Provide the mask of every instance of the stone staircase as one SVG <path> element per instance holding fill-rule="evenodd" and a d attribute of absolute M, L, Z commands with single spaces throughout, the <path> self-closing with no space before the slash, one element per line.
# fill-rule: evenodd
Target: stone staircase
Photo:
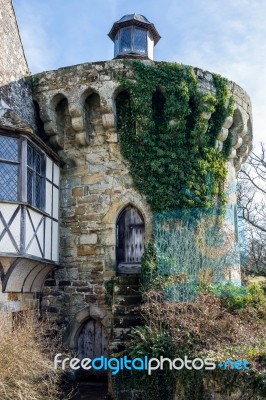
<path fill-rule="evenodd" d="M 134 326 L 141 325 L 141 319 L 137 310 L 136 309 L 140 304 L 141 300 L 140 285 L 140 275 L 121 275 L 114 278 L 112 310 L 113 314 L 113 323 L 112 342 L 110 346 L 110 351 L 114 354 L 125 349 L 127 341 L 130 339 L 129 334 Z"/>
<path fill-rule="evenodd" d="M 84 382 L 80 382 L 77 387 L 76 390 L 76 394 L 70 399 L 73 400 L 105 400 L 109 399 L 108 394 L 108 388 L 107 384 L 101 383 Z"/>

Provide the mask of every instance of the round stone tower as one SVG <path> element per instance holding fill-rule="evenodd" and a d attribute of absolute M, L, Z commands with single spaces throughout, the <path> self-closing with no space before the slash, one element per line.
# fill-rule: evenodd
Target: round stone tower
<path fill-rule="evenodd" d="M 113 25 L 109 35 L 114 42 L 114 51 L 115 59 L 111 61 L 87 63 L 38 74 L 32 77 L 34 99 L 40 111 L 40 121 L 51 146 L 60 158 L 62 162 L 60 182 L 59 247 L 59 267 L 47 280 L 43 290 L 42 305 L 63 324 L 68 325 L 65 341 L 69 347 L 84 351 L 87 331 L 92 331 L 100 337 L 99 348 L 91 349 L 91 357 L 106 353 L 107 342 L 113 334 L 112 340 L 117 339 L 131 326 L 132 320 L 128 318 L 114 320 L 115 311 L 110 305 L 110 295 L 108 285 L 113 277 L 124 275 L 137 275 L 140 270 L 140 262 L 145 244 L 152 238 L 152 214 L 151 209 L 144 195 L 134 187 L 128 161 L 121 154 L 117 112 L 117 99 L 124 89 L 122 84 L 116 79 L 117 75 L 134 80 L 132 69 L 124 59 L 138 59 L 147 66 L 153 63 L 153 49 L 160 37 L 154 25 L 141 15 L 131 14 L 123 17 Z M 232 188 L 241 164 L 245 161 L 252 147 L 252 116 L 250 99 L 243 89 L 233 82 L 229 82 L 229 91 L 234 100 L 234 108 L 232 116 L 226 118 L 215 142 L 215 148 L 220 152 L 230 133 L 230 151 L 226 162 L 227 174 L 226 183 L 227 195 L 233 217 L 233 225 L 237 224 L 235 213 L 236 193 Z M 195 68 L 193 69 L 200 92 L 215 94 L 216 90 L 212 73 Z M 134 291 L 128 282 L 122 289 L 116 288 L 116 300 L 123 303 L 125 294 L 132 300 Z M 239 263 L 230 270 L 231 279 L 238 280 L 240 275 Z M 211 117 L 211 113 L 204 113 L 206 124 Z M 133 277 L 132 286 L 137 285 Z"/>
<path fill-rule="evenodd" d="M 91 320 L 98 321 L 94 328 L 100 332 L 105 343 L 105 335 L 110 335 L 112 312 L 107 300 L 108 296 L 105 283 L 118 274 L 138 273 L 144 246 L 152 236 L 152 215 L 150 207 L 143 195 L 136 190 L 133 184 L 128 163 L 121 154 L 117 124 L 116 100 L 123 87 L 115 78 L 118 73 L 126 77 L 132 77 L 132 70 L 122 59 L 145 59 L 144 63 L 153 63 L 153 48 L 160 38 L 155 26 L 141 15 L 131 14 L 123 17 L 113 25 L 109 35 L 114 42 L 114 50 L 115 60 L 103 62 L 86 63 L 39 74 L 32 77 L 34 97 L 40 108 L 40 116 L 51 145 L 57 152 L 64 164 L 61 170 L 60 187 L 60 268 L 47 282 L 43 292 L 43 306 L 65 324 L 69 324 L 66 341 L 71 348 L 78 347 L 80 330 Z M 251 103 L 247 94 L 235 83 L 229 81 L 229 90 L 234 99 L 234 114 L 226 119 L 215 143 L 216 150 L 221 151 L 229 133 L 231 137 L 231 150 L 226 163 L 227 171 L 226 188 L 233 187 L 238 170 L 249 154 L 252 144 L 252 124 Z M 212 73 L 195 68 L 194 71 L 200 91 L 215 93 Z M 228 193 L 228 202 L 234 208 L 236 204 L 236 194 L 234 189 Z M 231 278 L 239 279 L 239 265 L 235 265 L 231 272 Z M 130 238 L 126 233 L 130 228 L 133 233 Z M 205 118 L 209 119 L 210 115 L 206 113 Z M 131 251 L 134 242 L 135 250 Z"/>

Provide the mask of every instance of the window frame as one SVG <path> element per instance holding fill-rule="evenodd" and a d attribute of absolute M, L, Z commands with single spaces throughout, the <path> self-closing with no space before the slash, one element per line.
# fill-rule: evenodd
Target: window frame
<path fill-rule="evenodd" d="M 12 160 L 1 158 L 0 159 L 0 163 L 3 164 L 15 165 L 18 167 L 17 182 L 17 193 L 16 200 L 12 199 L 1 199 L 1 197 L 0 196 L 0 201 L 7 202 L 19 202 L 21 198 L 21 140 L 16 136 L 11 136 L 6 134 L 0 133 L 0 137 L 10 138 L 13 139 L 17 140 L 18 144 L 18 147 L 17 160 Z"/>
<path fill-rule="evenodd" d="M 18 161 L 10 160 L 0 159 L 0 164 L 7 164 L 18 165 L 17 193 L 17 197 L 16 200 L 5 199 L 1 198 L 1 192 L 0 195 L 0 203 L 22 203 L 27 205 L 41 212 L 45 213 L 46 201 L 46 155 L 39 146 L 35 144 L 32 140 L 25 136 L 14 134 L 9 134 L 5 132 L 0 132 L 0 137 L 12 138 L 18 141 Z M 39 153 L 41 160 L 42 165 L 41 188 L 41 204 L 36 206 L 36 197 L 34 197 L 34 201 L 28 201 L 28 165 L 27 161 L 28 151 L 28 146 L 31 146 L 35 152 Z M 36 183 L 36 177 L 35 180 Z"/>
<path fill-rule="evenodd" d="M 27 160 L 26 165 L 27 165 L 26 169 L 27 185 L 27 204 L 40 210 L 45 210 L 45 196 L 46 190 L 45 192 L 46 170 L 46 158 L 44 153 L 36 146 L 29 140 L 27 140 Z M 29 171 L 33 174 L 32 181 L 33 181 L 31 198 L 29 201 L 29 192 L 28 188 L 29 180 Z M 40 178 L 40 201 L 41 201 L 40 205 L 37 205 L 37 196 L 36 192 L 37 182 L 37 178 Z M 28 164 L 28 150 L 30 146 L 33 151 L 33 167 Z M 36 154 L 40 155 L 40 172 L 37 171 L 36 164 Z"/>
<path fill-rule="evenodd" d="M 148 30 L 142 27 L 134 25 L 130 25 L 132 26 L 128 26 L 121 28 L 120 28 L 115 37 L 115 53 L 114 55 L 115 57 L 122 54 L 126 54 L 135 53 L 144 56 L 148 56 Z M 137 29 L 138 29 L 142 30 L 146 32 L 146 37 L 145 52 L 139 52 L 141 51 L 135 49 L 135 33 Z M 130 42 L 130 50 L 126 51 L 122 51 L 121 46 L 121 35 L 123 31 L 128 29 L 130 28 L 131 29 Z M 116 45 L 117 47 L 117 53 L 116 50 Z"/>

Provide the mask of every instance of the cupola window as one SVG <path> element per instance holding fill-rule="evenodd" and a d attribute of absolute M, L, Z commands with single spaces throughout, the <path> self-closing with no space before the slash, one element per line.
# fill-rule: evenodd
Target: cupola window
<path fill-rule="evenodd" d="M 148 30 L 134 26 L 123 28 L 117 32 L 115 40 L 115 57 L 120 54 L 131 53 L 135 53 L 143 55 L 147 55 L 147 36 Z"/>
<path fill-rule="evenodd" d="M 160 36 L 153 24 L 147 20 L 147 18 L 142 15 L 136 14 L 130 14 L 122 17 L 119 21 L 115 22 L 109 34 L 109 36 L 114 43 L 114 58 L 130 58 L 153 59 L 153 49 L 160 39 Z"/>

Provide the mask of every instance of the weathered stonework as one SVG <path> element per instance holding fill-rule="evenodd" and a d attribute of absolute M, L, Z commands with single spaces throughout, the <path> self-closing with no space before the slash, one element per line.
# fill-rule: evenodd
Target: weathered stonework
<path fill-rule="evenodd" d="M 94 332 L 97 342 L 106 343 L 106 334 L 111 341 L 109 351 L 117 349 L 117 344 L 132 327 L 139 322 L 132 310 L 140 301 L 139 276 L 117 276 L 117 266 L 116 251 L 118 239 L 117 222 L 122 210 L 131 205 L 142 215 L 144 224 L 134 221 L 141 231 L 145 224 L 145 243 L 152 237 L 151 210 L 144 196 L 134 188 L 128 162 L 122 156 L 119 143 L 119 134 L 116 128 L 116 97 L 124 89 L 115 78 L 117 74 L 134 79 L 132 70 L 123 60 L 89 63 L 64 68 L 27 77 L 28 69 L 22 46 L 11 0 L 0 0 L 0 101 L 0 123 L 0 127 L 13 133 L 17 130 L 25 131 L 36 144 L 59 165 L 58 155 L 62 161 L 60 181 L 60 232 L 59 265 L 47 279 L 40 297 L 41 310 L 48 311 L 65 329 L 64 343 L 71 349 L 77 350 L 80 336 L 86 339 L 86 334 L 81 333 L 86 326 Z M 226 189 L 228 193 L 228 203 L 234 211 L 236 203 L 236 191 L 231 189 L 235 182 L 237 172 L 252 148 L 252 111 L 249 96 L 237 85 L 230 81 L 229 89 L 234 98 L 234 116 L 226 118 L 215 145 L 220 152 L 229 134 L 232 138 L 232 150 L 227 161 Z M 39 297 L 32 293 L 7 292 L 0 286 L 0 311 L 7 313 L 18 310 L 35 309 L 39 307 Z M 194 68 L 200 90 L 215 94 L 213 75 L 209 72 Z M 8 267 L 3 256 L 0 271 L 2 283 L 8 274 Z M 231 279 L 239 279 L 240 273 L 239 262 L 229 273 Z M 58 198 L 58 183 L 52 192 L 46 192 L 46 198 L 51 197 L 52 202 Z M 51 148 L 41 143 L 43 138 L 58 154 L 52 154 Z M 206 127 L 211 114 L 205 112 Z M 49 184 L 54 184 L 52 172 Z M 97 357 L 107 349 L 103 347 Z M 177 124 L 174 118 L 169 124 Z M 150 64 L 150 59 L 141 62 Z M 138 397 L 137 391 L 131 396 Z"/>
<path fill-rule="evenodd" d="M 29 71 L 22 44 L 13 7 L 12 0 L 0 0 L 0 85 L 0 99 L 3 99 L 22 120 L 34 128 L 36 129 L 33 103 L 31 89 L 27 76 L 29 75 Z"/>
<path fill-rule="evenodd" d="M 61 197 L 60 262 L 62 269 L 55 273 L 55 287 L 46 287 L 43 294 L 43 303 L 47 308 L 61 316 L 61 322 L 68 323 L 77 312 L 94 303 L 103 309 L 107 308 L 104 282 L 116 274 L 116 266 L 115 251 L 116 239 L 115 235 L 116 221 L 120 211 L 128 204 L 132 204 L 140 210 L 144 217 L 146 228 L 146 241 L 151 237 L 151 214 L 150 209 L 143 196 L 134 189 L 127 162 L 120 153 L 118 135 L 115 122 L 116 117 L 115 98 L 122 89 L 114 76 L 117 72 L 128 77 L 132 77 L 132 72 L 120 59 L 106 62 L 88 63 L 39 74 L 32 77 L 34 97 L 40 107 L 40 114 L 51 143 L 65 163 L 61 176 Z M 230 130 L 233 136 L 233 149 L 227 162 L 228 174 L 226 185 L 227 189 L 235 182 L 236 172 L 241 164 L 246 158 L 251 148 L 252 133 L 251 124 L 251 103 L 246 93 L 234 83 L 230 82 L 230 90 L 235 100 L 235 109 L 233 117 L 227 117 L 215 146 L 221 150 Z M 215 92 L 211 73 L 195 69 L 201 90 Z M 86 101 L 95 92 L 99 101 L 91 117 L 90 126 L 86 125 Z M 57 116 L 64 101 L 64 124 Z M 236 196 L 234 191 L 229 198 L 230 204 L 236 204 Z M 207 114 L 206 121 L 211 117 Z"/>

